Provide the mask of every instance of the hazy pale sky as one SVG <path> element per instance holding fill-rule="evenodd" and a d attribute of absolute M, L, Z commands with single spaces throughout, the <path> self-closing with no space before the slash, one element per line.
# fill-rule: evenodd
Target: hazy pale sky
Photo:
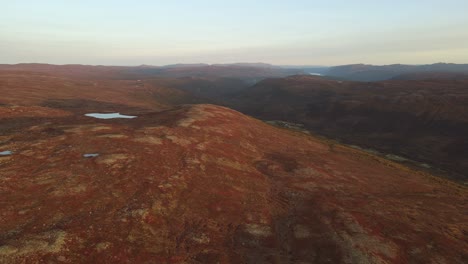
<path fill-rule="evenodd" d="M 0 63 L 38 62 L 60 64 L 78 63 L 82 64 L 133 65 L 145 64 L 160 65 L 176 63 L 197 63 L 264 62 L 276 64 L 313 65 L 332 65 L 356 63 L 388 64 L 397 63 L 418 64 L 438 62 L 468 63 L 468 0 L 267 0 L 239 0 L 235 1 L 205 0 L 163 0 L 78 0 L 0 0 Z"/>

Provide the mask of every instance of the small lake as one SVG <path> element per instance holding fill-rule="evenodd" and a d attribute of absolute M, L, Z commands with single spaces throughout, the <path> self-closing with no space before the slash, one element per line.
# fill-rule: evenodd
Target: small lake
<path fill-rule="evenodd" d="M 11 151 L 2 151 L 1 153 L 0 151 L 0 156 L 8 156 L 13 154 L 13 152 Z"/>
<path fill-rule="evenodd" d="M 91 117 L 99 119 L 115 119 L 119 118 L 130 119 L 136 118 L 138 116 L 121 115 L 123 114 L 117 113 L 87 113 L 89 114 L 85 114 L 85 116 Z"/>
<path fill-rule="evenodd" d="M 86 158 L 94 158 L 99 156 L 99 154 L 97 153 L 91 153 L 87 154 L 84 154 L 83 157 Z"/>

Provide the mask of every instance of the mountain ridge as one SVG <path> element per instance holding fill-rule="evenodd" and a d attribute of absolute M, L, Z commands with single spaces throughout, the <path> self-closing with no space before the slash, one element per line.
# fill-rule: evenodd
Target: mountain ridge
<path fill-rule="evenodd" d="M 274 127 L 230 109 L 212 105 L 184 105 L 157 112 L 146 112 L 131 120 L 99 120 L 76 114 L 31 120 L 29 127 L 2 133 L 2 146 L 14 151 L 12 156 L 0 157 L 1 195 L 16 201 L 3 210 L 0 222 L 0 262 L 66 261 L 75 262 L 85 259 L 100 262 L 139 262 L 152 261 L 178 263 L 248 262 L 252 263 L 300 261 L 322 263 L 426 262 L 436 258 L 455 263 L 463 260 L 463 203 L 467 188 L 405 167 L 361 151 L 319 140 L 308 135 Z M 438 251 L 428 246 L 427 236 L 438 246 Z M 99 153 L 96 158 L 84 158 L 84 153 Z"/>

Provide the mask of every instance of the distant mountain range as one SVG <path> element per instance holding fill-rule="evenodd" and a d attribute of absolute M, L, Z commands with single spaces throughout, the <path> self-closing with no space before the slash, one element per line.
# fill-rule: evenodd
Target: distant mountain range
<path fill-rule="evenodd" d="M 427 65 L 410 65 L 398 64 L 381 66 L 361 64 L 344 65 L 331 67 L 321 66 L 300 66 L 274 65 L 263 63 L 201 64 L 177 64 L 162 66 L 141 65 L 136 67 L 126 66 L 95 66 L 71 64 L 72 65 L 33 64 L 0 65 L 0 70 L 13 70 L 43 72 L 53 72 L 69 76 L 74 76 L 100 78 L 108 78 L 114 76 L 115 78 L 134 79 L 156 77 L 171 77 L 175 78 L 184 77 L 223 78 L 238 78 L 253 81 L 257 81 L 272 77 L 284 77 L 292 75 L 305 74 L 322 75 L 330 79 L 371 82 L 394 79 L 409 80 L 434 79 L 468 79 L 468 64 L 439 63 Z"/>
<path fill-rule="evenodd" d="M 265 78 L 274 77 L 285 77 L 289 75 L 300 74 L 306 73 L 301 69 L 292 68 L 292 69 L 266 64 L 256 63 L 215 64 L 211 65 L 207 64 L 178 64 L 163 66 L 142 65 L 133 67 L 131 66 L 97 66 L 70 64 L 71 65 L 62 65 L 40 64 L 32 63 L 30 64 L 16 64 L 14 65 L 0 64 L 0 70 L 41 72 L 57 74 L 70 77 L 88 78 L 107 79 L 105 78 L 126 79 L 141 79 L 159 77 L 174 77 L 172 78 L 187 77 L 218 78 L 238 78 L 250 81 L 258 81 Z"/>
<path fill-rule="evenodd" d="M 332 67 L 324 71 L 324 74 L 328 76 L 349 80 L 360 81 L 375 81 L 386 80 L 396 78 L 400 78 L 401 75 L 416 74 L 424 73 L 424 75 L 419 75 L 422 78 L 440 78 L 444 76 L 442 73 L 461 73 L 468 74 L 468 64 L 459 64 L 437 63 L 436 64 L 426 65 L 407 65 L 399 64 L 380 66 L 360 64 L 347 65 Z M 418 75 L 413 75 L 412 79 L 418 76 Z"/>

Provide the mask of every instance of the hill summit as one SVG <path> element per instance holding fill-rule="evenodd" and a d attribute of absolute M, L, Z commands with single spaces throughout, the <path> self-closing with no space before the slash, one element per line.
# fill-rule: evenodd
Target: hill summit
<path fill-rule="evenodd" d="M 0 197 L 9 197 L 9 202 L 2 201 L 2 216 L 0 220 L 0 262 L 88 262 L 225 263 L 406 263 L 428 263 L 432 262 L 463 263 L 466 251 L 466 188 L 402 166 L 369 154 L 301 133 L 275 127 L 227 108 L 211 105 L 184 105 L 161 111 L 140 113 L 136 118 L 102 120 L 64 111 L 53 116 L 47 115 L 47 122 L 40 118 L 30 119 L 22 129 L 2 133 L 2 148 L 14 151 L 12 155 L 0 157 Z M 50 108 L 21 108 L 26 116 L 35 116 L 35 110 L 45 114 Z M 2 120 L 11 118 L 3 115 Z"/>

